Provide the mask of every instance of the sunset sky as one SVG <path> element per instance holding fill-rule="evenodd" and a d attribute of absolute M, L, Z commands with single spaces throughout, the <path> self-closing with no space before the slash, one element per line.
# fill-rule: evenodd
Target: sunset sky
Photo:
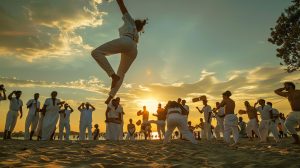
<path fill-rule="evenodd" d="M 148 105 L 151 113 L 155 111 L 157 102 L 165 103 L 169 100 L 175 100 L 179 97 L 186 98 L 191 110 L 189 120 L 196 124 L 202 116 L 196 110 L 196 106 L 202 107 L 202 103 L 192 103 L 191 98 L 206 94 L 212 107 L 216 101 L 221 101 L 221 94 L 226 90 L 231 90 L 237 103 L 237 110 L 243 108 L 243 101 L 248 100 L 253 104 L 259 97 L 274 102 L 274 107 L 287 114 L 290 110 L 287 100 L 274 95 L 273 90 L 282 86 L 282 82 L 290 80 L 296 83 L 300 88 L 300 72 L 288 74 L 279 66 L 280 60 L 276 58 L 276 48 L 267 41 L 270 34 L 270 28 L 275 26 L 278 17 L 284 9 L 290 5 L 290 0 L 187 0 L 124 0 L 133 18 L 149 18 L 149 22 L 140 38 L 138 57 L 127 74 L 122 87 L 118 95 L 125 110 L 125 125 L 129 118 L 138 119 L 136 112 L 141 109 L 143 105 Z M 22 99 L 25 104 L 37 91 L 41 94 L 41 103 L 50 96 L 50 92 L 54 90 L 58 91 L 58 97 L 65 100 L 75 108 L 82 102 L 88 101 L 95 105 L 96 109 L 93 116 L 93 124 L 100 123 L 100 130 L 104 131 L 105 101 L 109 89 L 110 79 L 90 56 L 92 49 L 106 42 L 118 38 L 118 29 L 122 24 L 121 14 L 115 1 L 83 0 L 1 0 L 0 8 L 0 83 L 6 84 L 7 94 L 16 89 L 23 91 Z M 0 102 L 0 132 L 4 129 L 5 119 L 8 108 L 8 101 Z M 71 130 L 78 131 L 79 119 L 79 113 L 76 109 L 71 118 Z M 24 105 L 24 117 L 17 122 L 16 131 L 23 131 L 27 110 Z M 119 62 L 119 56 L 112 56 L 108 59 L 116 69 Z M 149 119 L 155 119 L 152 115 Z"/>

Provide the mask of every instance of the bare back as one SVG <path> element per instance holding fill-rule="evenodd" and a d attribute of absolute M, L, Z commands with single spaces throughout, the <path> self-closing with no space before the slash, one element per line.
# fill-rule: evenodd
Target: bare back
<path fill-rule="evenodd" d="M 291 106 L 291 107 L 293 111 L 297 111 L 300 112 L 300 90 L 296 90 L 292 92 L 289 92 L 287 97 Z"/>
<path fill-rule="evenodd" d="M 232 99 L 228 98 L 229 99 L 223 99 L 222 105 L 224 102 L 225 106 L 225 115 L 232 114 L 234 114 L 235 107 L 235 103 Z"/>
<path fill-rule="evenodd" d="M 251 107 L 247 108 L 248 119 L 249 117 L 250 121 L 252 119 L 256 119 L 257 117 L 257 112 L 256 108 L 252 107 Z"/>

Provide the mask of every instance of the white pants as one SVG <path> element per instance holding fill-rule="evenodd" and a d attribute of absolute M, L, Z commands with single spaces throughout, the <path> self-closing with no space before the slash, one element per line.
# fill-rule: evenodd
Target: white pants
<path fill-rule="evenodd" d="M 114 97 L 118 91 L 123 82 L 124 77 L 126 73 L 135 59 L 137 55 L 137 45 L 130 37 L 124 36 L 117 39 L 111 41 L 104 44 L 92 51 L 91 55 L 92 55 L 99 65 L 108 75 L 109 76 L 113 75 L 115 73 L 113 69 L 107 59 L 106 56 L 121 53 L 121 59 L 117 74 L 120 78 L 115 87 L 111 89 L 110 94 L 110 96 Z"/>
<path fill-rule="evenodd" d="M 43 123 L 44 115 L 43 116 L 40 112 L 39 114 L 39 116 L 38 125 L 36 131 L 36 135 L 41 137 L 42 133 L 42 127 Z"/>
<path fill-rule="evenodd" d="M 12 133 L 15 127 L 18 117 L 19 116 L 18 111 L 8 111 L 6 118 L 5 129 L 6 130 Z"/>
<path fill-rule="evenodd" d="M 63 132 L 65 128 L 66 132 L 65 140 L 69 140 L 70 132 L 70 123 L 66 121 L 67 122 L 60 122 L 59 125 L 59 140 L 63 140 Z"/>
<path fill-rule="evenodd" d="M 111 140 L 115 141 L 120 139 L 120 124 L 112 123 L 110 122 L 106 124 L 106 138 L 107 140 Z"/>
<path fill-rule="evenodd" d="M 134 134 L 130 134 L 129 131 L 126 136 L 126 140 L 135 140 L 135 138 Z M 132 130 L 132 132 L 133 132 L 133 131 Z"/>
<path fill-rule="evenodd" d="M 165 143 L 169 142 L 173 132 L 176 127 L 177 127 L 180 132 L 183 136 L 184 137 L 188 140 L 192 142 L 193 144 L 197 144 L 197 141 L 196 141 L 194 136 L 190 131 L 186 123 L 186 121 L 185 117 L 180 114 L 174 113 L 173 114 L 169 114 L 167 117 L 167 130 L 165 134 L 165 136 L 164 143 Z"/>
<path fill-rule="evenodd" d="M 252 131 L 254 131 L 257 136 L 260 136 L 258 128 L 258 123 L 256 119 L 250 119 L 247 124 L 247 125 L 246 129 L 247 135 L 249 138 L 252 137 Z"/>
<path fill-rule="evenodd" d="M 204 136 L 207 140 L 211 140 L 212 136 L 211 129 L 211 123 L 205 122 L 204 125 Z"/>
<path fill-rule="evenodd" d="M 225 116 L 224 121 L 224 140 L 226 143 L 230 143 L 230 139 L 231 133 L 233 134 L 233 138 L 235 143 L 237 143 L 239 138 L 238 120 L 237 116 L 234 114 L 229 114 Z"/>
<path fill-rule="evenodd" d="M 48 112 L 46 112 L 43 120 L 42 131 L 42 140 L 50 140 L 51 136 L 54 132 L 55 131 L 57 122 L 59 118 L 59 113 L 54 111 Z"/>
<path fill-rule="evenodd" d="M 92 133 L 92 122 L 90 121 L 81 121 L 79 127 L 80 127 L 79 130 L 80 130 L 79 135 L 79 140 L 86 140 L 86 129 L 88 129 L 88 140 L 93 140 Z"/>
<path fill-rule="evenodd" d="M 25 129 L 24 138 L 25 140 L 29 140 L 30 138 L 30 132 L 34 131 L 36 130 L 39 119 L 39 115 L 38 114 L 34 115 L 36 114 L 31 114 L 29 113 L 26 118 L 25 125 Z M 29 133 L 29 129 L 31 125 L 31 130 Z"/>
<path fill-rule="evenodd" d="M 296 126 L 300 124 L 300 111 L 293 111 L 295 112 L 291 112 L 289 113 L 287 118 L 286 119 L 285 124 L 284 124 L 288 131 L 292 134 L 297 134 L 297 131 L 295 129 Z"/>
<path fill-rule="evenodd" d="M 273 121 L 269 120 L 262 120 L 260 123 L 259 128 L 259 132 L 261 140 L 261 142 L 266 142 L 267 140 L 268 134 L 269 136 L 269 131 L 271 132 L 273 136 L 277 143 L 279 140 L 279 133 L 277 129 L 276 125 Z"/>
<path fill-rule="evenodd" d="M 149 123 L 153 123 L 157 125 L 157 130 L 159 137 L 163 138 L 163 137 L 165 134 L 165 126 L 166 124 L 164 120 L 155 120 L 157 121 L 153 120 L 150 120 Z"/>
<path fill-rule="evenodd" d="M 221 131 L 224 135 L 224 120 L 223 119 L 219 119 L 216 128 L 215 126 L 215 131 L 216 137 L 218 140 L 221 136 L 220 135 Z"/>
<path fill-rule="evenodd" d="M 119 132 L 119 140 L 123 140 L 123 131 L 124 123 L 123 122 L 118 126 L 120 127 Z"/>

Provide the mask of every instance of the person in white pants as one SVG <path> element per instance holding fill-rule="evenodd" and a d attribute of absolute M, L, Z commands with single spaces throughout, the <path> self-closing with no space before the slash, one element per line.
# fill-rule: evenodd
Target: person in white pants
<path fill-rule="evenodd" d="M 138 33 L 143 30 L 143 28 L 147 21 L 145 20 L 135 20 L 131 17 L 124 4 L 123 0 L 117 0 L 117 2 L 123 15 L 124 24 L 119 30 L 120 38 L 113 40 L 102 45 L 94 50 L 93 50 L 91 54 L 96 61 L 99 65 L 112 79 L 111 90 L 108 98 L 105 102 L 107 105 L 111 100 L 115 96 L 123 82 L 126 73 L 135 59 L 137 55 L 137 44 L 139 40 L 139 36 Z M 106 57 L 107 56 L 115 54 L 119 54 L 117 53 L 121 53 L 121 59 L 117 74 L 116 74 L 111 66 L 108 61 Z"/>
<path fill-rule="evenodd" d="M 218 107 L 213 110 L 214 112 L 222 107 L 225 107 L 225 111 L 224 126 L 224 141 L 228 144 L 230 144 L 230 137 L 231 133 L 233 134 L 234 144 L 232 145 L 236 145 L 238 143 L 239 139 L 238 120 L 237 116 L 234 114 L 235 108 L 235 101 L 234 101 L 230 98 L 232 94 L 230 91 L 227 91 L 222 94 L 223 98 L 223 100 Z"/>
<path fill-rule="evenodd" d="M 115 141 L 120 140 L 120 125 L 122 121 L 121 122 L 121 117 L 122 109 L 119 105 L 117 100 L 115 99 L 114 98 L 108 106 L 105 115 L 106 113 L 106 121 L 105 119 L 106 125 L 106 140 L 110 140 Z"/>
<path fill-rule="evenodd" d="M 81 114 L 80 115 L 79 134 L 79 140 L 86 140 L 86 135 L 85 137 L 86 131 L 87 128 L 88 130 L 88 140 L 93 140 L 92 131 L 92 115 L 96 108 L 88 102 L 84 103 L 82 103 L 78 108 Z"/>
<path fill-rule="evenodd" d="M 27 140 L 32 140 L 32 138 L 34 134 L 37 127 L 38 122 L 39 120 L 40 102 L 38 99 L 39 99 L 39 93 L 35 93 L 34 95 L 34 99 L 30 99 L 27 103 L 27 107 L 29 110 L 28 114 L 26 118 L 25 124 L 25 128 L 24 139 Z M 31 130 L 29 134 L 29 129 L 31 126 Z"/>
<path fill-rule="evenodd" d="M 121 112 L 121 120 L 120 128 L 119 131 L 120 129 L 119 138 L 121 140 L 125 139 L 124 138 L 124 129 L 123 131 L 124 125 L 124 117 L 125 113 L 121 104 L 120 103 L 120 97 L 118 97 L 115 99 L 117 104 L 118 104 L 119 107 L 117 108 L 120 108 Z"/>
<path fill-rule="evenodd" d="M 22 117 L 22 113 L 23 115 L 22 109 L 23 103 L 21 99 L 20 98 L 22 94 L 22 92 L 20 91 L 14 91 L 8 95 L 8 100 L 9 98 L 10 102 L 9 110 L 6 117 L 5 128 L 3 139 L 11 139 L 11 134 L 13 131 L 15 127 L 17 120 L 18 116 L 19 116 L 18 112 L 20 112 L 20 120 Z M 14 93 L 15 97 L 12 97 Z"/>
<path fill-rule="evenodd" d="M 135 134 L 136 128 L 134 124 L 133 125 L 133 120 L 131 119 L 129 119 L 129 124 L 127 126 L 127 133 L 126 140 L 135 140 Z"/>
<path fill-rule="evenodd" d="M 173 102 L 168 103 L 166 110 L 167 110 L 167 130 L 165 134 L 164 144 L 170 142 L 170 139 L 175 128 L 177 127 L 181 134 L 188 140 L 194 144 L 197 144 L 197 142 L 194 136 L 190 131 L 187 124 L 186 125 L 186 120 L 184 116 L 182 114 L 185 110 L 182 106 L 175 101 L 171 101 Z"/>
<path fill-rule="evenodd" d="M 204 113 L 204 130 L 205 138 L 210 141 L 212 137 L 211 130 L 212 113 L 212 109 L 210 105 L 207 104 L 208 102 L 205 96 L 205 99 L 202 99 L 203 105 L 204 105 L 202 109 L 201 110 L 197 107 L 196 107 L 200 113 Z"/>
<path fill-rule="evenodd" d="M 42 140 L 52 140 L 52 137 L 56 129 L 56 125 L 58 121 L 59 117 L 59 111 L 61 107 L 65 102 L 57 98 L 57 94 L 59 94 L 55 91 L 54 90 L 51 94 L 51 98 L 47 98 L 43 106 L 42 111 L 44 114 L 43 122 L 42 127 Z"/>
<path fill-rule="evenodd" d="M 292 110 L 293 111 L 289 113 L 284 124 L 288 131 L 291 133 L 294 140 L 293 144 L 300 144 L 299 136 L 298 135 L 296 130 L 295 129 L 296 126 L 300 125 L 300 90 L 296 90 L 296 87 L 294 83 L 292 82 L 285 82 L 283 88 L 276 89 L 274 92 L 278 95 L 283 97 L 287 98 L 290 104 Z"/>
<path fill-rule="evenodd" d="M 70 132 L 70 116 L 73 111 L 74 111 L 72 107 L 68 104 L 66 104 L 68 103 L 64 104 L 64 109 L 59 112 L 60 113 L 59 128 L 59 140 L 63 140 L 63 134 L 65 128 L 66 131 L 65 140 L 69 140 Z"/>
<path fill-rule="evenodd" d="M 274 124 L 270 123 L 272 122 L 272 107 L 268 105 L 265 104 L 265 100 L 261 99 L 253 105 L 256 107 L 258 103 L 260 106 L 256 108 L 258 112 L 259 112 L 261 117 L 261 121 L 259 127 L 259 131 L 261 142 L 267 142 L 267 137 L 269 136 L 269 132 L 271 132 L 272 133 L 274 138 L 276 142 L 278 142 L 280 141 L 279 137 L 279 133 L 276 127 L 272 126 Z"/>
<path fill-rule="evenodd" d="M 165 128 L 166 112 L 164 108 L 162 108 L 160 102 L 158 105 L 157 114 L 153 114 L 153 116 L 157 117 L 157 119 L 158 120 L 154 121 L 153 120 L 148 122 L 153 123 L 155 123 L 157 125 L 157 129 L 158 135 L 160 140 L 164 138 L 163 137 L 165 133 Z"/>
<path fill-rule="evenodd" d="M 237 112 L 241 115 L 246 114 L 248 115 L 248 118 L 249 120 L 246 127 L 246 132 L 249 139 L 251 141 L 253 140 L 252 133 L 253 130 L 255 134 L 260 137 L 260 136 L 258 128 L 258 119 L 257 112 L 256 108 L 252 107 L 248 101 L 245 101 L 244 103 L 246 110 L 239 110 L 239 112 Z"/>
<path fill-rule="evenodd" d="M 187 106 L 186 104 L 186 100 L 183 100 L 181 101 L 182 105 L 186 111 L 186 114 L 184 114 L 184 117 L 186 117 L 186 121 L 188 122 L 189 108 L 188 104 Z"/>
<path fill-rule="evenodd" d="M 217 124 L 215 128 L 215 134 L 217 139 L 220 139 L 221 136 L 220 135 L 221 131 L 223 135 L 224 133 L 224 121 L 225 113 L 225 109 L 226 108 L 222 107 L 215 113 L 215 117 L 217 121 Z M 216 102 L 216 107 L 220 105 L 220 103 L 218 102 Z"/>

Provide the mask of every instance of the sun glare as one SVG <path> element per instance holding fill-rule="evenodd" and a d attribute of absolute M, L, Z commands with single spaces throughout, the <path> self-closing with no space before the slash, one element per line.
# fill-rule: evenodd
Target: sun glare
<path fill-rule="evenodd" d="M 141 110 L 143 106 L 146 106 L 148 111 L 151 113 L 156 113 L 157 109 L 158 103 L 160 103 L 160 102 L 153 98 L 149 98 L 151 99 L 145 99 L 137 100 L 137 103 L 140 108 L 141 106 Z"/>

